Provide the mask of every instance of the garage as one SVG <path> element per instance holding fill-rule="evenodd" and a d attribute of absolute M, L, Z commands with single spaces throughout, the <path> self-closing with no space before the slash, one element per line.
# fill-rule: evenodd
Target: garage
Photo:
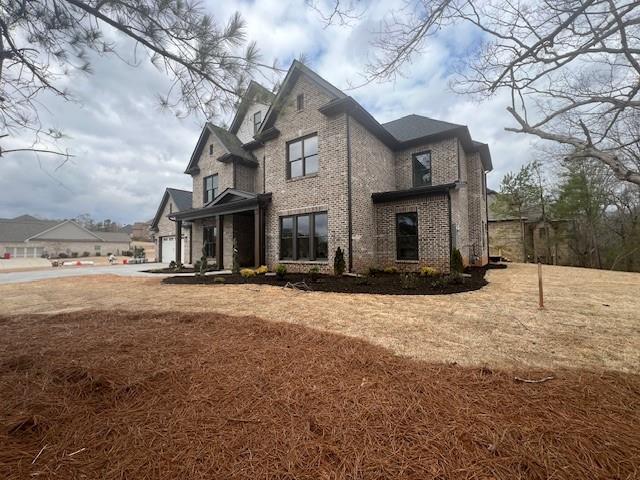
<path fill-rule="evenodd" d="M 162 255 L 161 261 L 164 263 L 170 263 L 171 261 L 175 261 L 176 250 L 175 240 L 175 236 L 162 237 L 161 257 Z M 181 253 L 182 263 L 185 263 L 186 237 L 182 237 L 182 244 Z"/>

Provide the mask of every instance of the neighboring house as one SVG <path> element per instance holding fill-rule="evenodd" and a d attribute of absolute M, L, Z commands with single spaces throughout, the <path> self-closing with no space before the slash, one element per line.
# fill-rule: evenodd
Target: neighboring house
<path fill-rule="evenodd" d="M 113 253 L 117 255 L 124 251 L 129 251 L 129 234 L 122 232 L 105 232 L 91 231 L 71 220 L 41 220 L 28 215 L 23 215 L 12 219 L 0 219 L 0 256 L 9 255 L 16 258 L 49 256 L 56 257 L 62 254 L 69 256 L 82 256 L 86 251 L 92 256 Z"/>
<path fill-rule="evenodd" d="M 340 247 L 344 252 L 348 272 L 364 272 L 374 266 L 394 266 L 404 271 L 416 271 L 425 264 L 448 272 L 452 248 L 459 248 L 466 264 L 481 266 L 488 262 L 485 173 L 493 169 L 488 146 L 472 140 L 467 127 L 412 114 L 382 125 L 356 101 L 295 60 L 276 95 L 252 81 L 228 130 L 208 123 L 203 129 L 185 172 L 193 178 L 193 194 L 191 207 L 171 213 L 161 206 L 156 226 L 166 217 L 175 222 L 171 233 L 185 236 L 185 227 L 190 230 L 189 242 L 175 248 L 175 258 L 196 260 L 202 247 L 218 268 L 232 268 L 234 248 L 241 266 L 285 264 L 289 271 L 307 271 L 312 265 L 331 273 L 336 249 Z"/>
<path fill-rule="evenodd" d="M 575 263 L 570 247 L 570 235 L 571 221 L 558 219 L 548 219 L 543 221 L 541 212 L 534 209 L 525 211 L 519 219 L 517 215 L 507 215 L 497 211 L 493 206 L 497 198 L 498 193 L 489 189 L 487 198 L 488 202 L 489 234 L 490 256 L 517 262 L 537 262 L 561 265 L 571 265 Z"/>
<path fill-rule="evenodd" d="M 156 260 L 167 263 L 176 260 L 176 227 L 174 222 L 168 219 L 169 215 L 191 209 L 192 205 L 192 193 L 189 191 L 171 188 L 166 188 L 154 219 L 150 223 L 150 230 L 152 233 L 155 244 Z M 198 251 L 194 252 L 196 259 L 192 258 L 191 233 L 191 225 L 187 222 L 183 222 L 181 234 L 181 263 L 191 263 L 201 256 Z"/>
<path fill-rule="evenodd" d="M 151 239 L 150 231 L 150 227 L 152 220 L 147 222 L 135 222 L 131 227 L 130 235 L 132 240 L 141 241 L 150 241 Z"/>

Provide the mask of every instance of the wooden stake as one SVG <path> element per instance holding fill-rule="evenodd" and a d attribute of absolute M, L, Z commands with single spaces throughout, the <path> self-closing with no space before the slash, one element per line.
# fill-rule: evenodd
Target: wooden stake
<path fill-rule="evenodd" d="M 539 297 L 539 309 L 544 309 L 543 291 L 542 270 L 542 266 L 541 262 L 538 262 L 538 275 Z"/>

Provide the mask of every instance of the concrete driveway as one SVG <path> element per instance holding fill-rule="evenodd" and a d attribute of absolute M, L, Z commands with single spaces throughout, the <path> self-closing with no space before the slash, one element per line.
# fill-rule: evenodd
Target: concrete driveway
<path fill-rule="evenodd" d="M 91 275 L 108 275 L 131 276 L 156 276 L 157 274 L 144 273 L 145 270 L 160 268 L 167 264 L 155 263 L 148 263 L 146 264 L 118 265 L 104 266 L 75 266 L 51 268 L 33 271 L 14 272 L 0 273 L 0 284 L 23 283 L 33 281 L 67 277 Z"/>

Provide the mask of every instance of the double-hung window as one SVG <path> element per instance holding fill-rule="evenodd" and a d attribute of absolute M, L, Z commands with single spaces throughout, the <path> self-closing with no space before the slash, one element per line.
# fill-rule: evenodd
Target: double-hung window
<path fill-rule="evenodd" d="M 417 212 L 410 212 L 406 213 L 398 213 L 396 216 L 396 252 L 397 260 L 418 260 L 419 256 L 418 251 L 418 219 Z"/>
<path fill-rule="evenodd" d="M 318 172 L 319 167 L 318 144 L 318 138 L 317 133 L 304 138 L 295 140 L 287 144 L 287 178 L 289 179 L 306 176 Z"/>
<path fill-rule="evenodd" d="M 412 157 L 413 169 L 413 187 L 428 186 L 432 184 L 431 159 L 431 152 L 427 151 L 414 154 Z"/>
<path fill-rule="evenodd" d="M 280 258 L 284 260 L 326 260 L 328 257 L 328 225 L 326 212 L 313 213 L 291 216 L 281 217 L 280 224 Z"/>
<path fill-rule="evenodd" d="M 209 226 L 203 228 L 203 252 L 205 256 L 210 257 L 216 257 L 216 226 Z"/>
<path fill-rule="evenodd" d="M 204 183 L 203 188 L 203 201 L 205 205 L 210 202 L 217 196 L 218 190 L 218 175 L 216 174 L 214 175 L 206 176 L 203 180 Z"/>

